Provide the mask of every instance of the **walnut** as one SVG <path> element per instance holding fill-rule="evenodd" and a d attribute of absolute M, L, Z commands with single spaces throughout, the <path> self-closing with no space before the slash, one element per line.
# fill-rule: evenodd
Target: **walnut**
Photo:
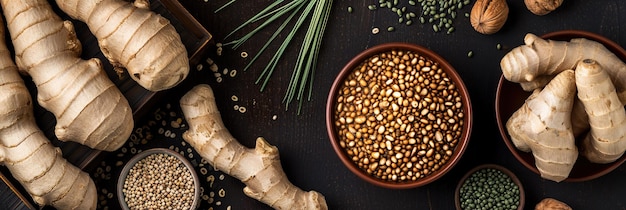
<path fill-rule="evenodd" d="M 508 17 L 509 9 L 506 0 L 477 0 L 471 10 L 470 19 L 471 24 L 477 32 L 484 34 L 492 34 L 498 31 L 502 28 L 506 21 Z"/>
<path fill-rule="evenodd" d="M 549 13 L 557 8 L 562 4 L 563 0 L 524 0 L 526 7 L 533 13 L 537 15 L 545 15 Z"/>
<path fill-rule="evenodd" d="M 535 210 L 572 210 L 572 208 L 566 204 L 558 200 L 551 198 L 545 198 L 535 206 Z"/>

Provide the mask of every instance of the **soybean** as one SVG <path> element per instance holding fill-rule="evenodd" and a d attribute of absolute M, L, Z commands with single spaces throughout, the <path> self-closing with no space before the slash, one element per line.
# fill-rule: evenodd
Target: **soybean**
<path fill-rule="evenodd" d="M 411 51 L 392 50 L 369 57 L 351 72 L 339 89 L 334 110 L 334 122 L 339 138 L 339 144 L 346 152 L 351 160 L 364 171 L 380 179 L 393 182 L 405 182 L 421 179 L 440 169 L 451 157 L 459 140 L 464 122 L 463 104 L 455 105 L 462 100 L 460 92 L 444 70 L 437 62 Z"/>

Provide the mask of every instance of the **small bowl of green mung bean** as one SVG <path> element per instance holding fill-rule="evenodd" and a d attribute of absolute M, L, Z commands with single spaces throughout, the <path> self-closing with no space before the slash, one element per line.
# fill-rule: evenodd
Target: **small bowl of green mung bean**
<path fill-rule="evenodd" d="M 446 174 L 459 160 L 467 147 L 472 125 L 472 112 L 468 93 L 461 78 L 447 61 L 437 54 L 424 47 L 407 43 L 388 43 L 369 48 L 356 56 L 342 69 L 331 87 L 326 108 L 326 125 L 331 144 L 342 163 L 352 172 L 367 182 L 384 188 L 397 189 L 415 188 L 431 183 Z"/>
<path fill-rule="evenodd" d="M 200 196 L 200 184 L 199 179 L 192 165 L 185 157 L 174 151 L 163 148 L 154 148 L 142 152 L 136 155 L 128 161 L 122 170 L 117 183 L 117 190 L 118 198 L 121 208 L 126 210 L 141 209 L 195 209 L 199 206 Z"/>
<path fill-rule="evenodd" d="M 509 170 L 499 165 L 493 164 L 485 164 L 476 167 L 469 171 L 460 181 L 455 190 L 455 205 L 457 210 L 493 209 L 504 210 L 520 210 L 524 209 L 525 195 L 523 187 L 519 179 Z"/>

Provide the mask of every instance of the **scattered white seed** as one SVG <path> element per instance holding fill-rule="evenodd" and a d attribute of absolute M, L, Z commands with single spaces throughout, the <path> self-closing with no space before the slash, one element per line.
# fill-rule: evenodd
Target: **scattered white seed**
<path fill-rule="evenodd" d="M 225 176 L 226 175 L 221 174 L 219 177 L 219 180 L 224 180 Z"/>
<path fill-rule="evenodd" d="M 223 51 L 222 47 L 218 47 L 216 51 L 216 53 L 219 57 L 220 56 L 222 55 L 222 51 Z"/>
<path fill-rule="evenodd" d="M 222 72 L 222 74 L 227 75 L 229 71 L 229 69 L 228 68 L 224 68 Z"/>
<path fill-rule="evenodd" d="M 232 95 L 231 98 L 231 100 L 235 102 L 238 101 L 238 97 L 236 95 Z"/>
<path fill-rule="evenodd" d="M 239 110 L 240 113 L 245 113 L 246 111 L 246 107 L 240 106 L 238 110 Z"/>
<path fill-rule="evenodd" d="M 240 106 L 239 108 L 239 105 L 235 105 L 233 106 L 234 110 L 239 110 Z"/>
<path fill-rule="evenodd" d="M 378 34 L 380 30 L 378 29 L 380 28 L 375 27 L 373 28 L 372 29 L 372 34 Z"/>
<path fill-rule="evenodd" d="M 218 42 L 217 44 L 216 42 L 216 47 L 221 47 L 224 45 L 222 43 Z"/>
<path fill-rule="evenodd" d="M 248 53 L 244 51 L 245 52 L 241 52 L 241 54 L 240 54 L 242 58 L 244 58 L 248 57 Z"/>
<path fill-rule="evenodd" d="M 201 71 L 203 69 L 203 65 L 202 64 L 198 64 L 196 67 L 197 72 L 198 71 Z"/>
<path fill-rule="evenodd" d="M 222 74 L 218 72 L 216 72 L 214 73 L 214 77 L 218 78 L 216 77 L 221 77 Z"/>
<path fill-rule="evenodd" d="M 211 71 L 216 72 L 218 71 L 219 67 L 218 68 L 217 64 L 213 63 L 213 65 L 212 63 L 210 67 L 209 67 Z"/>
<path fill-rule="evenodd" d="M 217 79 L 216 77 L 216 82 L 219 83 L 221 83 L 223 79 L 221 78 L 223 77 L 218 77 Z"/>
<path fill-rule="evenodd" d="M 213 59 L 209 57 L 210 58 L 208 58 L 205 60 L 208 65 L 213 65 L 214 63 Z"/>
<path fill-rule="evenodd" d="M 233 70 L 235 69 L 231 70 L 229 74 L 231 78 L 232 77 L 235 77 L 237 73 L 237 70 Z"/>
<path fill-rule="evenodd" d="M 272 118 L 272 120 L 277 120 L 277 115 L 273 115 Z"/>

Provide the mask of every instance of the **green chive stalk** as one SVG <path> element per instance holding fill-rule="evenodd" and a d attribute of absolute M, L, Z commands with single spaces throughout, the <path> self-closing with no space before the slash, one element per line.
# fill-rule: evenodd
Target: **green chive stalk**
<path fill-rule="evenodd" d="M 254 84 L 261 84 L 260 91 L 264 90 L 284 53 L 296 34 L 309 19 L 304 39 L 300 46 L 300 48 L 297 58 L 283 101 L 288 109 L 289 105 L 294 99 L 299 101 L 297 112 L 299 116 L 304 100 L 311 101 L 314 73 L 318 58 L 323 36 L 329 17 L 332 4 L 332 0 L 293 0 L 284 4 L 284 0 L 276 0 L 261 11 L 236 28 L 226 36 L 226 39 L 236 32 L 253 23 L 264 20 L 261 24 L 240 38 L 229 42 L 223 45 L 232 45 L 233 50 L 239 47 L 257 33 L 281 17 L 286 16 L 283 22 L 246 66 L 245 65 L 244 72 L 250 67 L 268 47 L 286 28 L 292 22 L 294 17 L 300 14 L 293 24 L 291 29 L 257 79 Z M 232 0 L 216 10 L 217 12 L 232 4 L 235 0 Z M 307 95 L 305 100 L 305 92 Z"/>

